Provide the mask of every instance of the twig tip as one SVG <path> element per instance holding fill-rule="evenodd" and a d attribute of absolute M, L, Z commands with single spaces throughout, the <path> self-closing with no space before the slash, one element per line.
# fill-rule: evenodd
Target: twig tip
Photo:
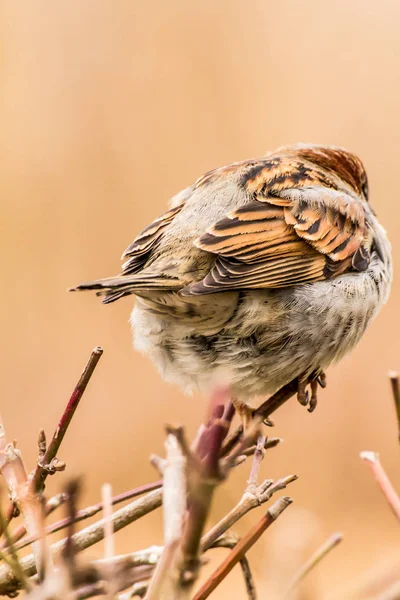
<path fill-rule="evenodd" d="M 361 452 L 360 453 L 360 457 L 361 459 L 371 463 L 377 463 L 379 460 L 379 453 L 372 451 L 363 451 Z"/>

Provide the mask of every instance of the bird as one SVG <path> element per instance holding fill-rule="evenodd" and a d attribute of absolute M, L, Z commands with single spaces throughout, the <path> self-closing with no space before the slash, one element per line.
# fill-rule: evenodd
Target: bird
<path fill-rule="evenodd" d="M 258 158 L 240 161 L 209 171 L 171 199 L 168 210 L 143 229 L 123 253 L 124 264 L 120 275 L 79 284 L 73 291 L 95 290 L 105 304 L 133 294 L 137 298 L 130 318 L 136 349 L 150 357 L 164 379 L 177 384 L 187 392 L 207 392 L 220 381 L 228 382 L 233 399 L 243 418 L 252 414 L 254 401 L 269 396 L 294 379 L 298 382 L 298 399 L 311 412 L 317 404 L 316 381 L 324 386 L 325 370 L 353 349 L 388 298 L 392 277 L 391 247 L 387 235 L 369 201 L 367 174 L 359 156 L 340 147 L 299 143 L 281 147 Z M 311 400 L 306 388 L 311 381 Z"/>

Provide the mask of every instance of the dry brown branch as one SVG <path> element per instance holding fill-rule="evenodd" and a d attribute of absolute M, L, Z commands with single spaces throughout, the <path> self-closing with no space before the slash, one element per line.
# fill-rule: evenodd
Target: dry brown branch
<path fill-rule="evenodd" d="M 103 486 L 102 502 L 81 511 L 77 510 L 79 486 L 75 480 L 70 483 L 65 493 L 45 502 L 43 494 L 46 476 L 66 466 L 57 459 L 57 453 L 79 402 L 102 353 L 101 349 L 95 349 L 71 397 L 48 448 L 44 432 L 40 432 L 38 442 L 38 465 L 29 481 L 19 454 L 14 445 L 0 438 L 0 451 L 3 459 L 0 468 L 8 484 L 13 512 L 7 509 L 7 517 L 11 520 L 15 510 L 21 509 L 25 520 L 25 528 L 20 526 L 10 536 L 4 519 L 0 519 L 0 527 L 6 532 L 5 548 L 12 556 L 0 555 L 0 594 L 16 594 L 23 584 L 29 589 L 29 600 L 43 600 L 53 598 L 83 599 L 99 595 L 113 597 L 134 583 L 142 583 L 130 592 L 146 594 L 147 600 L 189 600 L 199 570 L 204 561 L 203 553 L 211 547 L 235 547 L 219 576 L 219 582 L 238 561 L 242 567 L 249 599 L 255 600 L 254 584 L 245 552 L 292 500 L 285 498 L 273 505 L 258 525 L 240 542 L 226 531 L 251 509 L 262 504 L 297 477 L 291 476 L 274 482 L 267 480 L 258 485 L 260 466 L 266 449 L 274 447 L 280 442 L 279 438 L 267 440 L 262 436 L 254 443 L 259 433 L 262 417 L 257 414 L 244 435 L 241 430 L 227 438 L 234 413 L 227 388 L 218 388 L 213 396 L 211 416 L 206 425 L 201 426 L 192 447 L 187 442 L 183 428 L 167 427 L 166 459 L 152 458 L 164 479 L 112 498 L 109 486 Z M 164 548 L 154 547 L 123 557 L 114 557 L 114 533 L 159 507 L 164 503 Z M 203 537 L 203 533 L 216 487 L 229 475 L 231 469 L 244 461 L 248 456 L 253 456 L 251 471 L 245 492 L 238 505 Z M 105 538 L 105 558 L 101 561 L 86 562 L 77 554 Z M 44 528 L 44 517 L 66 500 L 67 517 L 48 527 Z M 80 531 L 75 533 L 75 523 L 99 512 L 103 507 L 104 517 Z M 49 546 L 47 534 L 67 527 L 67 537 Z M 153 491 L 112 513 L 112 506 L 149 490 Z M 33 554 L 17 559 L 16 550 L 29 544 L 33 544 Z M 283 395 L 275 394 L 269 403 L 282 402 Z M 26 537 L 17 546 L 13 543 L 27 533 Z M 56 563 L 56 569 L 52 565 L 52 557 Z"/>
<path fill-rule="evenodd" d="M 264 532 L 279 516 L 292 502 L 291 498 L 287 497 L 282 497 L 275 502 L 267 511 L 257 524 L 249 531 L 235 547 L 228 556 L 194 596 L 193 600 L 206 600 L 210 595 L 241 559 L 256 542 Z"/>
<path fill-rule="evenodd" d="M 389 505 L 397 519 L 400 520 L 400 499 L 393 487 L 379 459 L 379 454 L 371 451 L 365 451 L 360 453 L 360 457 L 367 462 L 378 484 Z"/>
<path fill-rule="evenodd" d="M 118 510 L 113 514 L 112 518 L 115 532 L 161 506 L 162 498 L 162 492 L 158 489 Z M 72 540 L 77 553 L 91 546 L 100 541 L 104 538 L 104 519 L 102 519 L 79 532 L 73 535 Z M 0 565 L 0 595 L 9 593 L 19 589 L 20 585 L 17 579 L 7 565 Z M 20 559 L 20 563 L 27 576 L 30 577 L 36 574 L 36 567 L 34 558 L 31 554 Z M 65 547 L 67 542 L 67 538 L 57 542 L 51 546 L 51 551 L 53 555 L 57 555 L 61 554 Z"/>
<path fill-rule="evenodd" d="M 46 504 L 44 509 L 45 517 L 49 515 L 66 502 L 67 498 L 66 493 L 60 493 L 51 498 Z M 14 545 L 26 534 L 26 528 L 24 524 L 20 524 L 18 527 L 13 530 L 11 534 L 9 534 L 9 538 Z M 8 549 L 9 543 L 6 538 L 0 545 L 0 548 L 4 549 Z M 34 539 L 28 539 L 24 545 L 28 545 L 34 541 L 37 541 Z"/>
<path fill-rule="evenodd" d="M 289 585 L 285 596 L 288 596 L 301 582 L 321 561 L 328 554 L 342 541 L 343 537 L 342 533 L 335 533 L 327 539 L 306 562 L 295 575 L 293 579 Z"/>
<path fill-rule="evenodd" d="M 54 473 L 57 469 L 57 454 L 64 437 L 84 392 L 99 361 L 103 353 L 102 347 L 95 347 L 71 396 L 62 416 L 54 433 L 49 446 L 42 454 L 41 460 L 37 464 L 32 480 L 32 486 L 34 491 L 41 491 L 44 487 L 45 481 L 48 475 Z"/>
<path fill-rule="evenodd" d="M 236 506 L 228 513 L 208 532 L 203 537 L 201 541 L 201 546 L 204 551 L 211 547 L 216 541 L 221 536 L 249 511 L 261 505 L 269 500 L 275 492 L 285 488 L 288 484 L 297 479 L 297 476 L 293 475 L 279 480 L 275 483 L 271 480 L 266 480 L 258 486 L 258 479 L 261 462 L 264 456 L 265 438 L 260 435 L 254 456 L 250 475 L 246 489 L 242 497 Z"/>
<path fill-rule="evenodd" d="M 164 550 L 146 594 L 146 600 L 160 600 L 174 597 L 174 590 L 176 586 L 177 569 L 175 568 L 176 554 L 182 534 L 184 517 L 186 508 L 187 486 L 187 467 L 185 454 L 190 453 L 181 429 L 169 427 L 167 431 L 166 450 L 166 459 L 163 465 L 163 475 L 164 479 L 163 488 L 164 530 Z"/>
<path fill-rule="evenodd" d="M 257 600 L 256 590 L 249 562 L 245 554 L 239 561 L 241 567 L 246 589 L 248 600 Z M 232 550 L 237 545 L 240 540 L 240 538 L 235 535 L 231 533 L 230 534 L 226 534 L 213 543 L 212 548 L 228 548 Z"/>
<path fill-rule="evenodd" d="M 297 475 L 290 475 L 274 482 L 271 480 L 266 480 L 260 484 L 257 488 L 252 491 L 246 490 L 242 497 L 236 506 L 226 515 L 208 532 L 202 537 L 202 548 L 204 551 L 210 548 L 221 535 L 222 535 L 251 510 L 260 506 L 268 501 L 276 492 L 286 488 L 287 485 L 293 482 L 297 479 Z"/>
<path fill-rule="evenodd" d="M 113 506 L 151 491 L 160 489 L 162 485 L 162 481 L 156 481 L 156 482 L 144 485 L 133 489 L 115 496 L 112 499 L 112 504 Z M 76 523 L 91 517 L 103 510 L 103 503 L 101 502 L 81 510 L 77 511 L 74 522 Z M 46 536 L 66 528 L 70 525 L 71 521 L 70 517 L 67 517 L 45 528 Z M 36 540 L 29 537 L 24 539 L 21 543 L 15 545 L 18 551 Z M 12 534 L 15 535 L 17 530 Z M 65 503 L 66 496 L 63 501 Z M 26 531 L 24 527 L 24 534 Z M 48 502 L 50 503 L 52 499 Z"/>
<path fill-rule="evenodd" d="M 7 486 L 10 498 L 13 506 L 17 506 L 22 513 L 25 527 L 30 536 L 38 540 L 32 543 L 33 555 L 37 571 L 40 578 L 44 577 L 46 571 L 52 567 L 51 558 L 47 542 L 43 535 L 43 528 L 44 520 L 43 507 L 40 498 L 33 493 L 29 484 L 25 469 L 20 452 L 13 443 L 7 443 L 3 424 L 0 419 L 0 470 Z M 2 525 L 3 533 L 7 527 L 7 523 Z"/>
<path fill-rule="evenodd" d="M 219 399 L 222 403 L 215 403 L 214 409 L 208 425 L 199 441 L 196 456 L 193 460 L 193 465 L 196 459 L 201 461 L 188 474 L 189 492 L 186 522 L 178 552 L 178 559 L 177 564 L 179 588 L 185 595 L 181 597 L 188 597 L 198 574 L 201 537 L 210 508 L 215 489 L 222 477 L 219 463 L 222 444 L 228 433 L 230 424 L 234 415 L 234 410 L 228 399 L 228 395 L 220 392 Z M 224 401 L 228 402 L 224 410 Z"/>

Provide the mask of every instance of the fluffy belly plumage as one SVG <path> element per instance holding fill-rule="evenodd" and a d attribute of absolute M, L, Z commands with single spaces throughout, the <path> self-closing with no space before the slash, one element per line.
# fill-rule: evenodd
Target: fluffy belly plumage
<path fill-rule="evenodd" d="M 234 308 L 228 312 L 223 293 L 206 297 L 208 304 L 190 308 L 175 293 L 173 302 L 151 297 L 138 300 L 131 316 L 136 348 L 150 356 L 164 378 L 181 386 L 189 393 L 198 389 L 205 393 L 219 381 L 229 382 L 236 397 L 245 400 L 270 394 L 293 379 L 326 368 L 353 348 L 361 338 L 366 328 L 387 298 L 390 282 L 390 273 L 375 255 L 368 270 L 362 274 L 346 274 L 328 282 L 324 281 L 282 289 L 242 292 L 234 297 Z M 215 328 L 204 326 L 203 321 L 213 323 Z"/>

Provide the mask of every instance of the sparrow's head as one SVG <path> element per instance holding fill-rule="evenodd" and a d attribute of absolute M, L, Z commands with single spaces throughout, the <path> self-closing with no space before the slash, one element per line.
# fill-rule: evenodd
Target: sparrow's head
<path fill-rule="evenodd" d="M 295 155 L 300 159 L 313 164 L 327 173 L 339 177 L 344 183 L 348 185 L 362 198 L 368 202 L 368 184 L 367 175 L 363 164 L 358 156 L 340 147 L 309 144 L 298 144 L 280 149 Z"/>

